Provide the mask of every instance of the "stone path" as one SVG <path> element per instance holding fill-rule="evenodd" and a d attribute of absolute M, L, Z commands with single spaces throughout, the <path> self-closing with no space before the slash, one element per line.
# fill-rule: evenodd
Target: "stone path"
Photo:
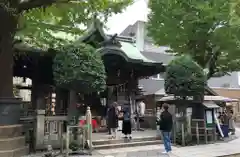
<path fill-rule="evenodd" d="M 163 149 L 163 145 L 156 145 L 144 146 L 134 147 L 124 148 L 112 149 L 100 150 L 94 151 L 94 153 L 91 157 L 216 157 L 233 154 L 240 154 L 240 148 L 239 150 L 240 140 L 240 130 L 238 127 L 236 134 L 236 139 L 228 141 L 216 143 L 214 144 L 201 145 L 185 147 L 173 147 L 173 151 L 171 155 L 162 154 Z M 43 154 L 36 154 L 34 155 L 30 155 L 24 157 L 43 157 Z M 72 156 L 75 157 L 88 157 L 90 156 Z M 58 156 L 61 157 L 63 156 Z"/>
<path fill-rule="evenodd" d="M 73 155 L 70 157 L 168 157 L 168 155 L 160 153 L 164 151 L 163 147 L 158 145 L 154 145 L 152 146 L 142 146 L 136 147 L 122 148 L 114 149 L 98 150 L 92 153 L 94 154 L 90 156 L 84 155 Z M 44 157 L 44 153 L 38 153 L 38 154 L 23 156 L 26 157 Z M 64 157 L 63 155 L 59 155 L 58 157 Z"/>
<path fill-rule="evenodd" d="M 147 130 L 143 131 L 133 131 L 133 134 L 132 132 L 133 137 L 137 138 L 146 137 L 155 137 L 157 132 L 156 130 Z M 109 135 L 106 133 L 93 133 L 92 138 L 93 141 L 96 141 L 109 140 L 110 135 Z M 125 136 L 120 132 L 122 131 L 118 131 L 117 134 L 117 139 L 121 139 Z"/>

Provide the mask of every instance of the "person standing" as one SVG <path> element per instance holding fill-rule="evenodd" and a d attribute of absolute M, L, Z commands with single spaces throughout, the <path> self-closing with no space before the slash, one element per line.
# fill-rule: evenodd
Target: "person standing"
<path fill-rule="evenodd" d="M 109 126 L 109 121 L 108 114 L 109 116 L 110 104 L 109 107 L 106 107 L 106 120 L 108 132 L 109 135 L 113 134 L 111 132 L 111 130 Z"/>
<path fill-rule="evenodd" d="M 229 113 L 229 130 L 231 134 L 231 135 L 235 135 L 235 124 L 233 110 L 230 110 Z"/>
<path fill-rule="evenodd" d="M 109 109 L 108 112 L 108 127 L 111 131 L 112 135 L 113 133 L 112 138 L 116 138 L 117 131 L 116 133 L 118 126 L 118 113 L 116 108 L 117 104 L 116 102 L 115 102 L 111 104 Z"/>
<path fill-rule="evenodd" d="M 131 133 L 132 133 L 131 118 L 131 113 L 130 104 L 125 104 L 123 110 L 123 119 L 122 132 L 125 136 L 125 138 L 133 139 L 132 138 Z"/>
<path fill-rule="evenodd" d="M 172 116 L 169 112 L 168 110 L 169 106 L 167 104 L 163 104 L 163 112 L 161 113 L 160 120 L 160 129 L 162 133 L 163 139 L 165 150 L 163 153 L 170 153 L 172 151 L 171 146 L 170 134 L 171 132 L 173 123 Z"/>

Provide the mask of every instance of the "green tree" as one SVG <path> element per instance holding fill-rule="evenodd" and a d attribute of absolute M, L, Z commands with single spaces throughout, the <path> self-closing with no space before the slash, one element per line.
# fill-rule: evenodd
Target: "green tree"
<path fill-rule="evenodd" d="M 90 19 L 92 19 L 94 15 L 99 15 L 102 20 L 106 20 L 113 13 L 118 13 L 132 1 L 130 0 L 121 0 L 117 1 L 109 0 L 72 0 L 74 1 L 66 0 L 4 0 L 0 2 L 0 20 L 5 22 L 0 26 L 0 73 L 5 75 L 5 77 L 0 77 L 0 97 L 12 97 L 13 93 L 12 83 L 13 47 L 16 35 L 32 46 L 36 46 L 44 49 L 53 48 L 64 44 L 68 41 L 59 37 L 58 33 L 64 33 L 72 36 L 77 35 L 83 31 L 77 27 L 81 24 L 88 24 Z"/>
<path fill-rule="evenodd" d="M 112 0 L 1 0 L 0 5 L 0 18 L 3 24 L 0 27 L 0 74 L 5 76 L 0 78 L 0 98 L 13 98 L 13 84 L 12 80 L 13 76 L 13 66 L 14 44 L 16 44 L 16 39 L 20 39 L 32 46 L 36 46 L 43 49 L 54 48 L 61 46 L 69 42 L 68 40 L 60 37 L 59 33 L 63 35 L 68 35 L 74 38 L 76 36 L 83 31 L 78 26 L 82 24 L 88 24 L 90 20 L 96 15 L 102 20 L 106 20 L 111 14 L 119 12 L 131 3 L 131 0 L 120 0 L 116 1 Z M 0 111 L 3 110 L 4 107 L 0 107 Z"/>
<path fill-rule="evenodd" d="M 239 50 L 240 46 L 239 37 L 239 28 L 235 25 L 231 24 L 232 19 L 230 15 L 231 11 L 231 4 L 229 0 L 210 0 L 206 1 L 192 0 L 169 0 L 167 1 L 151 0 L 149 5 L 151 12 L 149 16 L 148 29 L 149 36 L 152 37 L 157 45 L 165 45 L 170 47 L 172 52 L 178 55 L 185 54 L 189 54 L 200 66 L 206 70 L 209 78 L 220 74 L 224 74 L 227 72 L 236 71 L 240 70 L 240 55 Z"/>
<path fill-rule="evenodd" d="M 195 62 L 194 62 L 190 56 L 179 56 L 181 57 L 177 57 L 172 61 L 171 61 L 167 67 L 165 77 L 165 90 L 167 94 L 173 94 L 176 96 L 184 97 L 189 96 L 203 96 L 206 83 L 206 77 L 202 68 Z"/>
<path fill-rule="evenodd" d="M 96 49 L 89 45 L 81 43 L 83 44 L 73 45 L 64 47 L 57 53 L 54 59 L 53 69 L 54 71 L 54 78 L 58 86 L 62 86 L 71 90 L 77 91 L 85 94 L 97 91 L 102 91 L 105 89 L 106 81 L 105 83 L 106 78 L 106 74 L 104 65 L 100 53 L 97 53 Z"/>

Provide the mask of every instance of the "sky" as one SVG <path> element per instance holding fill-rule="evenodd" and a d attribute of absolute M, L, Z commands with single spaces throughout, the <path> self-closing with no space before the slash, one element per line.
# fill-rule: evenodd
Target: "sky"
<path fill-rule="evenodd" d="M 122 13 L 113 15 L 113 16 L 109 18 L 107 23 L 106 25 L 108 29 L 104 31 L 108 34 L 115 34 L 115 33 L 119 34 L 128 26 L 135 23 L 135 22 L 139 20 L 144 21 L 148 20 L 147 19 L 147 17 L 148 9 L 146 1 L 149 1 L 147 0 L 134 0 L 135 2 L 130 6 L 125 9 Z M 72 40 L 76 39 L 72 36 L 61 32 L 59 33 L 54 34 L 54 36 L 63 38 L 64 39 L 68 39 Z M 82 27 L 81 25 L 80 27 Z"/>
<path fill-rule="evenodd" d="M 137 20 L 146 21 L 147 19 L 147 14 L 148 10 L 147 5 L 147 0 L 133 0 L 135 1 L 134 4 L 126 8 L 127 9 L 122 12 L 124 13 L 117 14 L 110 17 L 107 23 L 108 30 L 105 31 L 109 34 L 121 33 L 128 25 L 134 24 Z"/>

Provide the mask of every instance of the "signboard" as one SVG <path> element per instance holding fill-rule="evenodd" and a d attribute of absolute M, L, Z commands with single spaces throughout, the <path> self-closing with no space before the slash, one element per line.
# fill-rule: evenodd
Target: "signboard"
<path fill-rule="evenodd" d="M 207 109 L 206 111 L 205 109 L 205 116 L 206 126 L 207 128 L 211 128 L 214 127 L 214 120 L 213 113 L 214 115 L 213 111 L 215 110 L 211 109 Z"/>
<path fill-rule="evenodd" d="M 211 110 L 207 110 L 206 113 L 206 123 L 209 124 L 213 124 L 213 120 L 212 111 Z"/>

